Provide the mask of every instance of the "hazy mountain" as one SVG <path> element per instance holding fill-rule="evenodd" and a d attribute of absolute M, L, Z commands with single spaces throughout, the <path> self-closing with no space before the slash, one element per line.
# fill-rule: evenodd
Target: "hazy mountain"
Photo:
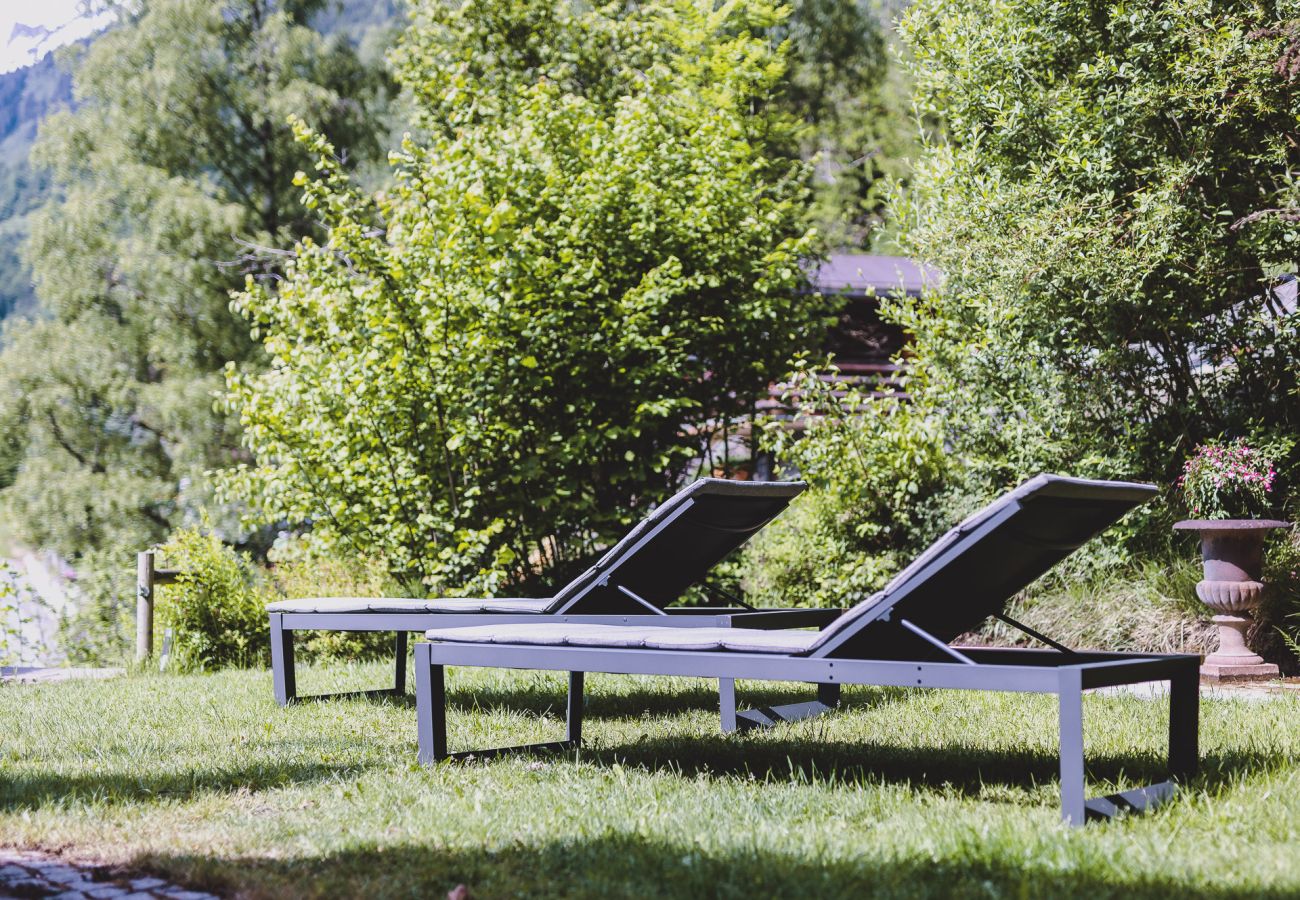
<path fill-rule="evenodd" d="M 19 248 L 26 234 L 27 215 L 43 201 L 48 180 L 28 165 L 28 154 L 35 139 L 39 121 L 51 111 L 72 102 L 71 76 L 56 65 L 52 54 L 47 54 L 38 63 L 0 75 L 0 317 L 7 316 L 16 309 L 29 308 L 34 302 L 29 275 L 20 258 Z"/>
<path fill-rule="evenodd" d="M 27 268 L 21 263 L 20 248 L 26 234 L 28 214 L 43 202 L 49 181 L 30 167 L 27 160 L 41 120 L 52 111 L 72 103 L 71 77 L 48 52 L 39 62 L 0 75 L 0 320 L 17 310 L 31 309 L 35 301 Z M 344 33 L 365 52 L 382 53 L 399 18 L 400 0 L 343 0 L 328 5 L 317 18 L 317 27 L 325 33 Z M 8 40 L 42 34 L 45 29 L 18 23 Z"/>

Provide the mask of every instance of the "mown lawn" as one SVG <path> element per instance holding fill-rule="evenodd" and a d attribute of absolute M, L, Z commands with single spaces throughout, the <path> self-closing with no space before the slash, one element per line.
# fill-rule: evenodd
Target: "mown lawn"
<path fill-rule="evenodd" d="M 208 676 L 136 676 L 112 681 L 0 687 L 0 845 L 47 848 L 160 873 L 196 887 L 244 897 L 438 897 L 463 882 L 475 897 L 791 897 L 1300 896 L 1300 699 L 1265 702 L 1209 701 L 1202 706 L 1202 775 L 1165 811 L 1071 831 L 1058 822 L 1054 697 L 848 688 L 844 712 L 759 734 L 720 737 L 710 683 L 589 675 L 587 747 L 577 754 L 417 767 L 412 702 L 399 699 L 273 705 L 269 673 L 249 670 Z M 562 687 L 559 677 L 461 669 L 451 672 L 452 749 L 554 739 L 561 731 Z M 1160 777 L 1167 712 L 1162 702 L 1110 696 L 1088 698 L 1092 792 L 1104 792 Z M 385 681 L 381 667 L 335 667 L 302 672 L 303 691 L 363 687 Z M 749 686 L 749 702 L 791 702 L 802 692 Z"/>

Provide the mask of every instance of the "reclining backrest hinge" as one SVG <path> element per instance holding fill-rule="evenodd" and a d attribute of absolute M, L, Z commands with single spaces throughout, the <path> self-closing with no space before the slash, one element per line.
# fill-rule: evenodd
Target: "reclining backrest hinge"
<path fill-rule="evenodd" d="M 1018 630 L 1032 638 L 1064 654 L 1076 655 L 1076 651 L 1051 639 L 1031 628 L 1002 613 L 994 613 L 993 617 Z"/>
<path fill-rule="evenodd" d="M 652 614 L 664 616 L 668 615 L 668 613 L 641 597 L 623 585 L 615 585 L 616 589 L 648 609 Z"/>
<path fill-rule="evenodd" d="M 925 640 L 950 657 L 966 665 L 978 665 L 975 661 L 963 654 L 908 620 L 899 618 L 899 622 L 903 627 Z"/>

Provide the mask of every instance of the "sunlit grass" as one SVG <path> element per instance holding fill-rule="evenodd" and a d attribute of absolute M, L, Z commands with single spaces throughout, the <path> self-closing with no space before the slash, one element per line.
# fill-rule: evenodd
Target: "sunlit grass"
<path fill-rule="evenodd" d="M 462 882 L 477 896 L 921 896 L 1296 896 L 1300 881 L 1300 700 L 1204 703 L 1202 717 L 1203 773 L 1163 812 L 1071 831 L 1058 823 L 1055 698 L 997 694 L 850 688 L 844 711 L 743 738 L 719 735 L 714 688 L 709 682 L 590 675 L 586 748 L 575 754 L 442 764 L 428 771 L 415 764 L 414 711 L 409 700 L 354 700 L 275 707 L 266 672 L 233 672 L 210 676 L 138 676 L 112 681 L 0 688 L 0 844 L 46 847 L 141 867 L 191 884 L 243 896 L 438 896 Z M 452 749 L 555 740 L 562 730 L 563 687 L 559 676 L 458 669 L 450 676 Z M 1086 709 L 1093 794 L 1162 778 L 1166 704 L 1127 697 L 1089 697 Z M 379 666 L 303 670 L 303 692 L 380 685 L 388 672 Z M 751 685 L 741 701 L 772 703 L 801 699 L 807 690 Z"/>

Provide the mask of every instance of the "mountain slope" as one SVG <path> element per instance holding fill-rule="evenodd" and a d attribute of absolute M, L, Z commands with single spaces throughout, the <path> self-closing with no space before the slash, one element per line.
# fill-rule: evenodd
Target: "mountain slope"
<path fill-rule="evenodd" d="M 45 201 L 49 186 L 47 178 L 27 161 L 43 117 L 72 103 L 72 76 L 55 62 L 54 54 L 46 54 L 38 63 L 0 75 L 0 320 L 16 312 L 34 309 L 35 301 L 28 269 L 21 261 L 21 247 L 26 237 L 28 215 Z M 316 19 L 316 26 L 325 34 L 342 33 L 357 45 L 374 44 L 374 52 L 382 52 L 401 14 L 401 0 L 344 0 L 328 4 Z"/>
<path fill-rule="evenodd" d="M 28 214 L 43 202 L 48 186 L 48 179 L 29 165 L 28 158 L 41 119 L 53 111 L 72 102 L 71 76 L 56 65 L 52 54 L 48 54 L 36 64 L 0 75 L 0 318 L 33 306 L 34 302 L 29 272 L 21 260 L 19 249 L 26 235 Z"/>

